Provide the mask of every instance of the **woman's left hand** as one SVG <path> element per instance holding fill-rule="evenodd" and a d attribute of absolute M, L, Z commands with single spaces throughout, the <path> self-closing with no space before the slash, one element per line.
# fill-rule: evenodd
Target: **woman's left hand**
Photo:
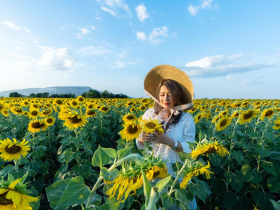
<path fill-rule="evenodd" d="M 174 142 L 174 140 L 173 140 L 166 135 L 165 133 L 161 134 L 159 134 L 155 132 L 155 133 L 152 134 L 154 138 L 153 137 L 153 141 L 157 142 L 158 143 L 164 144 L 169 146 L 173 144 Z"/>

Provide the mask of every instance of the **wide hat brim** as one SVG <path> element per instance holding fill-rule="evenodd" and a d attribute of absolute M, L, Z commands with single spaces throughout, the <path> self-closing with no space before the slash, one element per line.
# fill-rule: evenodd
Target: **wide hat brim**
<path fill-rule="evenodd" d="M 147 93 L 149 95 L 155 97 L 153 98 L 157 98 L 156 93 L 158 87 L 160 83 L 163 79 L 170 79 L 176 81 L 181 87 L 183 91 L 185 96 L 183 101 L 183 104 L 187 104 L 192 103 L 193 99 L 193 85 L 191 80 L 187 74 L 181 70 L 173 66 L 169 65 L 158 65 L 149 71 L 146 76 L 144 82 L 144 89 Z"/>

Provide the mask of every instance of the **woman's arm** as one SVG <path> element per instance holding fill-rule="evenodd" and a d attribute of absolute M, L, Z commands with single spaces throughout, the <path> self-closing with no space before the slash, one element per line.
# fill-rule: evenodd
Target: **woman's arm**
<path fill-rule="evenodd" d="M 169 137 L 164 133 L 160 135 L 160 134 L 155 133 L 153 134 L 154 138 L 151 140 L 156 142 L 159 143 L 164 144 L 172 148 L 174 145 L 175 147 L 175 141 Z M 176 152 L 181 152 L 183 151 L 183 147 L 181 143 L 179 142 L 178 141 Z"/>

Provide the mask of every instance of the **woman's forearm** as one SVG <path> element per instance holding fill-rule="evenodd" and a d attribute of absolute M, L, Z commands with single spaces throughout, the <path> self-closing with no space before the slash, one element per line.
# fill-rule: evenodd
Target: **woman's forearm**
<path fill-rule="evenodd" d="M 180 142 L 178 142 L 177 145 L 177 149 L 174 151 L 179 152 L 183 152 L 183 148 Z M 174 145 L 175 147 L 175 141 L 173 139 L 169 138 L 170 139 L 167 144 L 169 146 L 172 148 Z"/>

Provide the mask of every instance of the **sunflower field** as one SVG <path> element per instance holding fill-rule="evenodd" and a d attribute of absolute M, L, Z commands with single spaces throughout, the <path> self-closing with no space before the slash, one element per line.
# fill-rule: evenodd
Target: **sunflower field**
<path fill-rule="evenodd" d="M 192 150 L 191 154 L 179 153 L 181 161 L 173 165 L 176 177 L 169 175 L 164 161 L 154 155 L 147 143 L 144 150 L 138 149 L 135 141 L 142 132 L 163 132 L 160 122 L 156 120 L 141 120 L 142 116 L 146 110 L 153 107 L 153 101 L 149 99 L 87 99 L 80 96 L 74 99 L 26 98 L 0 98 L 0 210 L 13 209 L 99 210 L 115 210 L 126 209 L 130 210 L 179 209 L 188 209 L 191 201 L 195 198 L 199 209 L 228 209 L 245 210 L 258 209 L 269 210 L 280 209 L 280 100 L 271 100 L 195 99 L 193 109 L 186 111 L 193 116 L 196 127 L 196 141 L 188 144 Z"/>

